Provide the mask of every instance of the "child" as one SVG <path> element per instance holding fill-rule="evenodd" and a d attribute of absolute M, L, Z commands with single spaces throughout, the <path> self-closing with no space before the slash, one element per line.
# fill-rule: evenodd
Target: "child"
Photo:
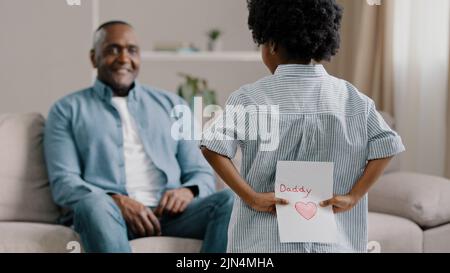
<path fill-rule="evenodd" d="M 393 156 L 405 150 L 401 140 L 396 132 L 392 131 L 375 108 L 374 102 L 346 81 L 329 76 L 322 65 L 311 63 L 330 59 L 338 51 L 340 39 L 339 34 L 342 10 L 335 0 L 248 0 L 249 14 L 249 25 L 256 43 L 262 46 L 262 59 L 273 75 L 263 78 L 255 83 L 244 86 L 230 96 L 226 105 L 279 105 L 279 146 L 273 151 L 261 151 L 261 137 L 255 140 L 237 139 L 238 131 L 223 124 L 208 132 L 208 139 L 202 141 L 202 150 L 206 158 L 216 171 L 238 196 L 234 206 L 229 227 L 228 252 L 367 252 L 367 192 L 379 177 Z M 295 161 L 334 162 L 334 197 L 321 203 L 322 207 L 331 206 L 335 213 L 339 236 L 337 244 L 309 243 L 280 243 L 275 208 L 276 204 L 286 205 L 288 201 L 275 198 L 274 187 L 277 161 Z M 241 176 L 230 159 L 234 157 L 239 144 L 243 154 Z M 228 140 L 213 138 L 215 134 L 219 137 L 221 129 L 227 131 Z"/>

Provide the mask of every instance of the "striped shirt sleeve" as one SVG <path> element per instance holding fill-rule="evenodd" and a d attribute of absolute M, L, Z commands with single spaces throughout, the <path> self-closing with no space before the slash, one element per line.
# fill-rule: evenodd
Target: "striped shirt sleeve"
<path fill-rule="evenodd" d="M 239 120 L 241 113 L 234 111 L 230 111 L 233 107 L 241 105 L 239 96 L 233 93 L 226 102 L 225 110 L 212 122 L 210 126 L 204 130 L 202 139 L 200 146 L 208 149 L 209 150 L 232 159 L 235 157 L 239 143 L 238 136 L 239 135 L 238 128 L 235 123 L 236 119 Z"/>
<path fill-rule="evenodd" d="M 405 148 L 403 144 L 400 136 L 393 130 L 389 126 L 385 121 L 381 115 L 376 109 L 374 102 L 370 99 L 368 104 L 367 121 L 368 145 L 368 160 L 380 159 L 390 157 L 405 151 Z"/>

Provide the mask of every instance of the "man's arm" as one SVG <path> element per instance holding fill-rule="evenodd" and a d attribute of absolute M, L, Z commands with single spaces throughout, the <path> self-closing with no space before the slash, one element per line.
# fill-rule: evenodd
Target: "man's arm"
<path fill-rule="evenodd" d="M 81 173 L 80 160 L 78 156 L 77 151 L 69 118 L 64 113 L 64 107 L 58 103 L 51 109 L 46 123 L 44 137 L 44 149 L 46 162 L 53 198 L 58 205 L 71 208 L 81 199 L 88 194 L 94 192 L 104 192 L 103 190 L 88 183 L 81 178 Z"/>
<path fill-rule="evenodd" d="M 216 184 L 214 173 L 212 169 L 201 153 L 197 141 L 191 141 L 179 140 L 178 147 L 177 160 L 181 169 L 181 182 L 183 187 L 188 188 L 193 188 L 197 187 L 199 197 L 205 197 L 215 192 Z"/>
<path fill-rule="evenodd" d="M 215 191 L 215 177 L 211 168 L 203 157 L 195 141 L 188 141 L 180 140 L 178 144 L 177 160 L 181 170 L 181 188 L 166 191 L 160 201 L 159 205 L 155 211 L 155 212 L 159 217 L 165 212 L 172 214 L 182 213 L 196 196 L 203 197 L 207 196 Z"/>

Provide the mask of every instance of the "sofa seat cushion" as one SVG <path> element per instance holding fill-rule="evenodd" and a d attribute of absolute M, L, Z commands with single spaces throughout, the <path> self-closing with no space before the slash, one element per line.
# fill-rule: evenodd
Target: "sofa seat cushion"
<path fill-rule="evenodd" d="M 55 223 L 60 214 L 59 210 L 52 200 L 45 164 L 43 152 L 43 138 L 44 118 L 39 114 L 6 114 L 0 116 L 0 217 L 0 221 L 23 221 L 36 222 Z"/>
<path fill-rule="evenodd" d="M 74 241 L 79 241 L 78 236 L 73 230 L 65 226 L 39 223 L 11 222 L 0 222 L 0 253 L 66 253 L 71 252 L 66 248 L 69 242 Z"/>
<path fill-rule="evenodd" d="M 383 175 L 374 186 L 369 193 L 369 211 L 395 215 L 407 218 L 417 223 L 424 228 L 428 228 L 450 223 L 450 180 L 444 178 L 414 173 L 399 172 Z"/>
<path fill-rule="evenodd" d="M 418 225 L 407 219 L 390 215 L 370 212 L 369 215 L 369 241 L 375 241 L 379 243 L 381 248 L 381 253 L 419 253 L 423 252 L 423 231 Z"/>
<path fill-rule="evenodd" d="M 426 230 L 424 233 L 424 253 L 450 253 L 450 224 L 446 224 L 441 226 Z"/>
<path fill-rule="evenodd" d="M 149 238 L 142 238 L 133 240 L 130 242 L 132 249 L 134 253 L 199 253 L 202 245 L 202 240 L 182 238 L 168 237 L 151 237 Z"/>
<path fill-rule="evenodd" d="M 0 253 L 68 253 L 73 252 L 78 253 L 83 251 L 81 246 L 78 234 L 70 228 L 64 226 L 38 223 L 16 222 L 0 222 Z M 195 253 L 200 252 L 202 240 L 168 237 L 152 237 L 150 238 L 143 238 L 130 241 L 133 252 L 138 253 Z"/>

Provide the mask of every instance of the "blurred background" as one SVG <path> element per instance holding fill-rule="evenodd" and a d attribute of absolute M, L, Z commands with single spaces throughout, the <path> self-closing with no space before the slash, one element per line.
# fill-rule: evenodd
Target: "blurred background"
<path fill-rule="evenodd" d="M 0 113 L 18 113 L 39 112 L 45 116 L 53 103 L 63 96 L 91 85 L 95 74 L 89 61 L 89 51 L 92 45 L 93 30 L 102 22 L 114 19 L 124 20 L 134 25 L 140 40 L 143 61 L 139 81 L 145 84 L 175 92 L 186 82 L 179 72 L 207 81 L 208 87 L 215 92 L 217 103 L 223 105 L 230 93 L 244 84 L 252 82 L 270 73 L 262 63 L 259 50 L 254 44 L 247 26 L 246 0 L 80 0 L 80 6 L 73 0 L 0 0 L 0 55 L 1 59 L 0 78 Z M 339 0 L 344 8 L 341 51 L 331 62 L 326 64 L 329 73 L 350 81 L 366 94 L 374 99 L 379 110 L 390 114 L 395 121 L 396 130 L 400 133 L 407 147 L 407 152 L 400 157 L 400 166 L 402 170 L 450 177 L 450 117 L 449 74 L 450 0 Z"/>

